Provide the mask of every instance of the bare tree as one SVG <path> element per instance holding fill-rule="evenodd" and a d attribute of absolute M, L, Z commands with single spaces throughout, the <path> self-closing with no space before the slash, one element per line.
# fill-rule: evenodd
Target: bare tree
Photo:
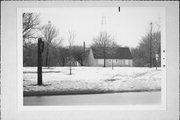
<path fill-rule="evenodd" d="M 55 58 L 58 62 L 58 64 L 64 66 L 65 64 L 65 60 L 68 55 L 67 56 L 67 52 L 68 50 L 62 47 L 63 38 L 59 38 L 52 41 L 51 49 L 53 50 L 51 50 L 54 60 Z"/>
<path fill-rule="evenodd" d="M 103 53 L 104 63 L 104 67 L 106 67 L 106 57 L 107 49 L 109 46 L 110 48 L 114 40 L 111 36 L 112 35 L 110 35 L 106 32 L 101 32 L 100 35 L 95 38 L 94 38 L 93 42 L 92 47 L 101 47 L 99 48 L 103 49 Z"/>
<path fill-rule="evenodd" d="M 59 33 L 58 29 L 56 29 L 56 27 L 51 25 L 49 21 L 49 23 L 45 25 L 40 29 L 42 29 L 42 33 L 45 41 L 46 43 L 46 53 L 45 58 L 46 56 L 46 61 L 45 66 L 48 67 L 49 67 L 50 59 L 49 55 L 50 47 L 52 47 L 52 43 L 54 39 L 55 41 Z"/>
<path fill-rule="evenodd" d="M 23 43 L 25 47 L 27 40 L 34 38 L 37 38 L 37 34 L 36 34 L 39 29 L 40 22 L 39 15 L 34 13 L 23 13 L 23 32 L 22 30 L 23 34 Z"/>
<path fill-rule="evenodd" d="M 70 54 L 69 52 L 70 56 L 69 60 L 70 62 L 70 75 L 72 75 L 72 59 L 73 61 L 72 54 L 72 47 L 74 42 L 75 34 L 72 30 L 69 30 L 68 33 L 68 38 L 69 46 L 69 50 Z"/>

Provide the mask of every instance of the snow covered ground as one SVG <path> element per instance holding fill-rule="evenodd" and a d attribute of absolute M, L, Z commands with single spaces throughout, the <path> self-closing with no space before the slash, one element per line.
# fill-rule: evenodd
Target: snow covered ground
<path fill-rule="evenodd" d="M 23 86 L 25 95 L 33 95 L 33 93 L 38 93 L 45 94 L 49 93 L 53 94 L 53 92 L 57 94 L 61 94 L 82 93 L 88 93 L 109 92 L 117 92 L 138 91 L 149 91 L 160 90 L 161 88 L 161 69 L 156 70 L 155 68 L 149 68 L 127 67 L 115 67 L 112 71 L 111 67 L 102 68 L 104 67 L 72 67 L 72 75 L 69 75 L 69 67 L 59 67 L 43 68 L 43 82 L 44 86 L 37 86 L 37 67 L 24 67 L 23 70 Z"/>

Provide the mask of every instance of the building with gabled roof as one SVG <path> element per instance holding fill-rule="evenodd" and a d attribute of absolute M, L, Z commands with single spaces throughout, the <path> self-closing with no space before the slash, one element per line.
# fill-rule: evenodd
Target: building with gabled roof
<path fill-rule="evenodd" d="M 86 56 L 86 60 L 85 65 L 88 66 L 104 66 L 104 57 L 105 59 L 105 66 L 121 66 L 125 67 L 126 66 L 130 67 L 133 66 L 133 58 L 131 53 L 128 47 L 118 47 L 112 48 L 108 47 L 104 50 L 103 48 L 97 47 L 92 47 L 88 52 L 88 54 Z"/>

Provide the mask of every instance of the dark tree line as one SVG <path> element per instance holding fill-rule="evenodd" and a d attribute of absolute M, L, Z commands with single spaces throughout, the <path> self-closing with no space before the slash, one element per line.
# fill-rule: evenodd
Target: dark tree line
<path fill-rule="evenodd" d="M 69 62 L 70 54 L 70 49 L 67 47 L 58 46 L 51 45 L 51 47 L 49 47 L 49 58 L 50 60 L 48 64 L 49 67 L 54 66 L 70 66 Z M 37 66 L 37 45 L 36 43 L 32 43 L 29 47 L 29 49 L 28 50 L 24 48 L 23 53 L 24 53 L 23 58 L 24 67 L 25 66 Z M 81 46 L 73 46 L 71 49 L 71 55 L 74 59 L 73 60 L 75 63 L 75 61 L 79 63 L 82 67 L 83 66 L 84 52 L 84 48 Z M 46 66 L 46 54 L 45 51 L 42 55 L 43 59 L 42 64 L 44 66 Z M 73 66 L 76 64 L 74 63 L 72 61 L 72 66 Z"/>

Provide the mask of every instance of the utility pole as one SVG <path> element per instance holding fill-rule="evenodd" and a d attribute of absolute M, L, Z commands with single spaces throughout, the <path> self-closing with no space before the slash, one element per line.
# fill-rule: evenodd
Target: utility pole
<path fill-rule="evenodd" d="M 102 39 L 105 39 L 105 35 L 106 27 L 105 29 L 106 25 L 106 16 L 102 16 L 102 24 L 101 22 L 102 26 Z M 104 67 L 106 67 L 106 47 L 105 43 L 106 45 L 105 40 L 103 40 L 104 42 L 103 47 L 103 51 L 104 63 Z"/>
<path fill-rule="evenodd" d="M 150 38 L 149 51 L 149 57 L 150 65 L 150 69 L 152 66 L 152 21 L 150 24 Z"/>
<path fill-rule="evenodd" d="M 82 63 L 84 67 L 85 65 L 85 59 L 86 55 L 85 50 L 86 49 L 85 46 L 85 42 L 83 42 L 84 53 L 83 58 L 83 63 Z"/>
<path fill-rule="evenodd" d="M 70 45 L 70 75 L 72 75 L 72 52 L 71 49 L 72 51 L 71 47 L 71 43 Z"/>
<path fill-rule="evenodd" d="M 46 67 L 50 68 L 49 67 L 49 65 L 50 61 L 48 60 L 50 60 L 49 57 L 49 37 L 48 35 L 47 44 L 46 57 Z M 48 26 L 50 30 L 51 27 L 51 21 L 48 21 Z M 48 32 L 50 32 L 49 29 Z"/>

